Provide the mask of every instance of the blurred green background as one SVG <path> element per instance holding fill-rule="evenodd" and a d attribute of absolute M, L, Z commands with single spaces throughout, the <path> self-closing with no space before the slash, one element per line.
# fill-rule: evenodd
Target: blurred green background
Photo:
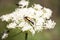
<path fill-rule="evenodd" d="M 34 3 L 38 3 L 41 4 L 41 5 L 51 9 L 53 12 L 53 14 L 51 18 L 53 20 L 56 22 L 56 27 L 54 29 L 48 30 L 43 30 L 42 32 L 36 33 L 33 37 L 31 33 L 28 34 L 28 40 L 60 40 L 60 0 L 30 0 L 31 4 L 30 2 L 30 5 Z M 17 8 L 19 6 L 15 6 L 17 5 L 15 4 L 19 2 L 19 0 L 0 0 L 0 16 L 2 16 L 2 15 L 10 13 L 14 11 L 16 7 Z M 24 33 L 20 33 L 20 30 L 16 29 L 14 29 L 10 31 L 9 36 L 9 37 L 4 40 L 24 40 L 25 38 L 25 34 Z M 6 22 L 2 22 L 0 19 L 0 36 L 1 35 L 1 33 L 1 32 L 5 30 L 7 23 Z M 1 40 L 1 36 L 0 37 L 0 40 Z"/>

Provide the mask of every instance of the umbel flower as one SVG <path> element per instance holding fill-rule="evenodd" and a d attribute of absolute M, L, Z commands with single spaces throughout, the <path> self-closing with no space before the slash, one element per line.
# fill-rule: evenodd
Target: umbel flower
<path fill-rule="evenodd" d="M 12 21 L 8 24 L 10 25 L 7 25 L 8 30 L 9 29 L 13 29 L 18 27 L 18 29 L 19 27 L 21 31 L 26 32 L 24 31 L 29 31 L 33 34 L 35 34 L 35 32 L 38 32 L 43 30 L 44 29 L 53 29 L 55 27 L 56 23 L 50 19 L 50 18 L 52 14 L 52 10 L 48 8 L 44 7 L 43 7 L 39 4 L 33 4 L 32 7 L 28 7 L 29 3 L 29 1 L 24 0 L 20 0 L 22 1 L 19 1 L 18 5 L 19 3 L 19 7 L 15 9 L 16 10 L 12 12 L 12 13 L 4 15 L 1 16 L 0 19 L 2 19 L 2 21 L 6 21 L 7 22 Z"/>

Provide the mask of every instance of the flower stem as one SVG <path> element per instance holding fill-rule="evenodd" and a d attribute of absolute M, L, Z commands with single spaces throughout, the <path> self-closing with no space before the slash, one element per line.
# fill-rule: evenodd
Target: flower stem
<path fill-rule="evenodd" d="M 25 36 L 25 40 L 27 40 L 28 34 L 26 31 Z"/>

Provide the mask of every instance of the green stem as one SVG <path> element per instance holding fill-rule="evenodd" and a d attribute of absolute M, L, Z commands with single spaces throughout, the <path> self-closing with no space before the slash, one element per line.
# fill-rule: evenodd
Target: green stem
<path fill-rule="evenodd" d="M 25 36 L 25 40 L 27 40 L 28 34 L 26 31 Z"/>

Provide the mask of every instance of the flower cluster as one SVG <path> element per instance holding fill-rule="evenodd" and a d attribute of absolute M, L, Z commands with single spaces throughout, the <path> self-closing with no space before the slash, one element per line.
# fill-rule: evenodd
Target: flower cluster
<path fill-rule="evenodd" d="M 33 4 L 32 7 L 28 7 L 29 3 L 29 1 L 23 0 L 22 0 L 17 4 L 19 4 L 19 8 L 16 8 L 15 11 L 12 12 L 12 13 L 1 16 L 0 19 L 2 19 L 2 21 L 6 21 L 7 22 L 12 21 L 8 24 L 10 25 L 7 25 L 7 28 L 11 29 L 19 27 L 17 28 L 21 28 L 19 29 L 24 32 L 25 31 L 29 31 L 33 34 L 35 34 L 35 32 L 38 32 L 43 30 L 44 29 L 50 29 L 55 28 L 53 27 L 57 24 L 55 22 L 50 19 L 50 18 L 52 14 L 52 10 L 48 9 L 50 8 L 43 7 L 39 4 Z M 25 6 L 26 6 L 26 7 L 25 8 Z"/>

